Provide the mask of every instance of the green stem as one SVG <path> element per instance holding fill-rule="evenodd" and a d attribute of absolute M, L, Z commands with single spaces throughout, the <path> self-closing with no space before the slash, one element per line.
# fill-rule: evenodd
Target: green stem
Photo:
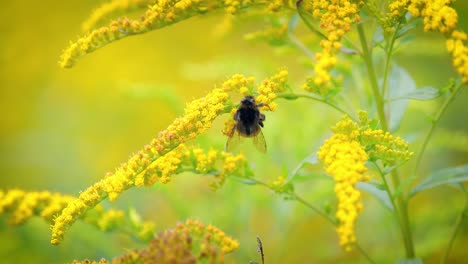
<path fill-rule="evenodd" d="M 427 147 L 428 143 L 431 138 L 435 128 L 439 121 L 441 117 L 445 112 L 449 104 L 453 101 L 457 94 L 463 86 L 463 82 L 460 82 L 454 89 L 453 91 L 444 103 L 435 116 L 432 121 L 432 124 L 430 129 L 424 140 L 420 150 L 416 159 L 416 162 L 413 175 L 417 175 L 422 158 Z"/>
<path fill-rule="evenodd" d="M 398 208 L 395 202 L 395 200 L 389 184 L 385 176 L 385 174 L 376 163 L 372 163 L 377 169 L 381 177 L 384 184 L 385 189 L 390 198 L 390 201 L 393 207 L 394 212 L 397 219 L 398 221 L 400 218 Z"/>
<path fill-rule="evenodd" d="M 380 95 L 377 79 L 372 60 L 371 50 L 369 49 L 365 34 L 362 24 L 358 24 L 357 27 L 360 40 L 362 48 L 362 56 L 367 68 L 372 91 L 376 102 L 376 106 L 383 131 L 388 131 L 387 121 L 384 110 L 384 101 L 381 94 Z"/>
<path fill-rule="evenodd" d="M 387 94 L 388 80 L 388 74 L 390 67 L 391 57 L 393 52 L 393 48 L 399 28 L 399 23 L 396 27 L 396 28 L 391 37 L 390 42 L 388 42 L 385 51 L 386 49 L 386 59 L 383 77 L 382 90 L 382 95 L 384 98 L 384 102 L 385 98 L 388 98 Z"/>
<path fill-rule="evenodd" d="M 307 207 L 311 209 L 316 213 L 324 218 L 328 222 L 334 226 L 338 226 L 338 220 L 334 219 L 312 204 L 308 202 L 296 193 L 295 192 L 291 193 L 290 193 L 294 199 Z M 359 251 L 369 262 L 369 263 L 373 264 L 375 263 L 370 257 L 362 248 L 357 242 L 355 242 L 355 246 Z M 271 190 L 273 190 L 268 184 L 262 181 L 252 178 L 248 178 L 251 180 L 256 183 L 256 184 L 261 185 Z"/>
<path fill-rule="evenodd" d="M 404 195 L 399 195 L 397 198 L 397 202 L 399 206 L 400 218 L 400 224 L 403 238 L 405 245 L 406 257 L 411 259 L 415 257 L 415 253 L 411 230 L 408 213 L 407 203 L 407 199 L 402 196 Z M 393 181 L 396 185 L 394 186 L 399 186 L 399 179 L 398 174 L 396 168 L 392 173 L 392 177 Z"/>
<path fill-rule="evenodd" d="M 319 209 L 313 205 L 304 200 L 304 199 L 295 193 L 292 194 L 295 200 L 299 202 L 313 210 L 313 211 L 323 217 L 330 223 L 335 226 L 338 224 L 337 220 L 332 218 L 327 214 L 323 212 Z"/>
<path fill-rule="evenodd" d="M 358 119 L 352 116 L 347 112 L 343 109 L 327 100 L 316 97 L 311 95 L 303 94 L 297 94 L 293 93 L 285 94 L 287 93 L 277 94 L 277 98 L 282 98 L 288 100 L 294 100 L 298 98 L 305 98 L 317 101 L 325 104 L 344 114 L 348 116 L 354 121 L 358 122 Z"/>
<path fill-rule="evenodd" d="M 356 241 L 355 246 L 360 252 L 368 261 L 368 262 L 373 264 L 375 263 L 370 257 L 362 248 Z"/>
<path fill-rule="evenodd" d="M 316 62 L 314 54 L 297 38 L 294 34 L 290 32 L 288 35 L 289 38 L 292 43 L 307 56 L 311 59 L 311 61 L 315 63 Z"/>
<path fill-rule="evenodd" d="M 376 103 L 377 110 L 383 131 L 388 131 L 388 126 L 384 108 L 385 106 L 383 98 L 383 94 L 380 93 L 376 75 L 373 64 L 371 51 L 368 46 L 365 33 L 362 24 L 358 24 L 357 28 L 361 43 L 363 52 L 362 51 L 362 56 L 367 68 L 372 89 Z M 396 215 L 399 221 L 402 234 L 402 238 L 405 246 L 406 256 L 408 258 L 414 258 L 415 255 L 407 209 L 407 200 L 400 194 L 396 199 L 396 205 L 399 206 L 394 208 L 397 215 Z M 396 169 L 391 173 L 392 187 L 396 188 L 400 185 L 399 176 Z M 386 183 L 387 192 L 391 195 L 390 188 Z M 387 63 L 389 66 L 389 60 L 391 53 L 388 57 Z M 388 68 L 387 70 L 387 76 L 388 74 Z"/>
<path fill-rule="evenodd" d="M 453 230 L 443 257 L 441 261 L 441 264 L 443 264 L 447 263 L 448 258 L 456 237 L 465 219 L 468 214 L 468 193 L 465 193 L 465 205 L 463 209 L 457 218 L 457 219 L 453 228 Z"/>

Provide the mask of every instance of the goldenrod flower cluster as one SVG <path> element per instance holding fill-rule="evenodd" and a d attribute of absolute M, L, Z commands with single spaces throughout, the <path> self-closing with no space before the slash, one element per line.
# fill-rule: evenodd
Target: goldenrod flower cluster
<path fill-rule="evenodd" d="M 206 226 L 199 221 L 189 219 L 184 223 L 178 224 L 176 228 L 165 230 L 152 239 L 147 248 L 140 250 L 133 250 L 123 256 L 115 258 L 111 262 L 104 259 L 97 261 L 74 261 L 73 264 L 89 264 L 93 263 L 98 264 L 106 264 L 111 263 L 115 264 L 134 263 L 171 263 L 178 264 L 213 263 L 224 263 L 224 255 L 233 251 L 239 247 L 239 243 L 235 240 L 227 235 L 220 229 L 211 225 Z"/>
<path fill-rule="evenodd" d="M 452 56 L 454 66 L 456 70 L 462 77 L 463 83 L 468 83 L 468 50 L 466 33 L 461 30 L 456 28 L 458 20 L 458 15 L 455 9 L 450 6 L 454 1 L 452 0 L 412 0 L 408 8 L 412 15 L 418 17 L 422 17 L 424 22 L 424 31 L 437 31 L 443 33 L 447 38 L 446 46 L 449 52 Z"/>
<path fill-rule="evenodd" d="M 228 236 L 220 229 L 212 225 L 205 225 L 199 221 L 189 219 L 183 224 L 176 225 L 178 231 L 196 235 L 202 238 L 202 256 L 203 254 L 203 248 L 207 249 L 211 245 L 215 245 L 219 247 L 223 253 L 229 253 L 235 250 L 239 247 L 239 242 L 236 240 Z"/>
<path fill-rule="evenodd" d="M 442 33 L 448 33 L 452 31 L 455 27 L 458 21 L 458 15 L 456 11 L 449 5 L 455 1 L 451 0 L 412 0 L 408 8 L 412 15 L 418 17 L 420 16 L 423 17 L 424 27 L 424 31 L 438 31 Z"/>
<path fill-rule="evenodd" d="M 347 135 L 350 138 L 359 142 L 363 146 L 367 153 L 370 160 L 381 160 L 385 164 L 389 164 L 397 162 L 404 162 L 410 159 L 414 153 L 409 150 L 409 145 L 402 138 L 391 135 L 389 132 L 384 132 L 383 130 L 371 128 L 369 124 L 371 123 L 368 119 L 366 112 L 359 112 L 360 125 L 354 122 L 346 116 L 332 128 L 333 132 Z"/>
<path fill-rule="evenodd" d="M 360 181 L 368 181 L 369 177 L 364 174 L 368 170 L 365 166 L 366 160 L 382 160 L 384 164 L 393 164 L 398 161 L 406 161 L 414 154 L 408 151 L 408 144 L 400 138 L 378 129 L 373 129 L 369 127 L 370 122 L 367 117 L 367 113 L 361 111 L 359 115 L 361 124 L 354 123 L 347 115 L 332 128 L 334 134 L 331 138 L 327 140 L 318 153 L 319 159 L 325 163 L 327 173 L 333 176 L 335 183 L 335 192 L 338 198 L 338 209 L 336 215 L 339 221 L 339 225 L 337 231 L 340 238 L 340 245 L 344 247 L 347 251 L 351 250 L 351 246 L 356 240 L 354 232 L 354 227 L 358 214 L 362 209 L 362 205 L 360 201 L 360 192 L 355 188 L 355 184 Z"/>
<path fill-rule="evenodd" d="M 204 174 L 211 173 L 215 174 L 216 182 L 210 183 L 213 188 L 219 187 L 224 181 L 227 176 L 235 174 L 243 177 L 248 165 L 242 154 L 235 155 L 212 149 L 206 152 L 198 148 L 189 148 L 182 144 L 170 152 L 156 160 L 145 172 L 138 175 L 135 179 L 135 185 L 139 186 L 151 184 L 157 181 L 167 183 L 173 175 L 181 171 L 182 169 Z M 52 228 L 52 244 L 58 244 L 63 237 L 64 233 L 71 225 L 75 220 L 93 206 L 88 206 L 83 199 L 83 193 L 94 193 L 99 186 L 99 183 L 94 185 L 80 195 L 80 198 L 74 200 L 63 210 L 61 215 L 57 217 Z M 119 212 L 111 211 L 103 215 L 102 219 L 95 218 L 94 221 L 90 220 L 102 229 L 107 231 L 107 226 L 113 226 L 121 220 Z M 150 237 L 154 226 L 148 223 L 144 223 L 135 226 L 137 235 L 142 239 Z M 99 201 L 98 197 L 94 196 L 95 201 Z"/>
<path fill-rule="evenodd" d="M 9 223 L 13 225 L 19 225 L 23 223 L 34 216 L 38 216 L 51 223 L 54 221 L 54 217 L 62 211 L 69 203 L 76 198 L 58 193 L 53 193 L 46 191 L 34 191 L 28 192 L 18 189 L 12 189 L 7 191 L 0 191 L 0 214 L 6 213 L 10 213 Z M 146 241 L 154 235 L 154 224 L 150 222 L 130 223 L 129 217 L 126 216 L 122 210 L 105 210 L 102 206 L 98 206 L 91 210 L 87 211 L 82 217 L 83 221 L 96 227 L 103 231 L 109 231 L 124 227 L 142 240 Z"/>
<path fill-rule="evenodd" d="M 386 31 L 394 31 L 393 27 L 405 16 L 408 10 L 408 7 L 411 1 L 412 0 L 392 0 L 394 1 L 389 1 L 387 11 L 387 13 L 385 17 L 385 21 L 383 23 L 384 26 Z"/>
<path fill-rule="evenodd" d="M 269 182 L 268 185 L 269 188 L 279 194 L 287 194 L 292 192 L 293 190 L 293 185 L 288 183 L 286 178 L 285 177 L 281 175 L 282 176 L 279 176 L 275 179 Z"/>
<path fill-rule="evenodd" d="M 93 30 L 69 44 L 68 48 L 64 50 L 59 61 L 59 65 L 63 68 L 68 68 L 73 66 L 81 57 L 98 49 L 112 42 L 132 35 L 141 34 L 176 23 L 197 15 L 223 8 L 230 14 L 235 14 L 238 10 L 253 6 L 266 5 L 268 11 L 274 12 L 283 7 L 292 5 L 289 1 L 277 0 L 270 1 L 264 0 L 226 0 L 222 1 L 216 0 L 158 0 L 156 3 L 149 5 L 146 11 L 139 20 L 131 19 L 127 17 L 123 17 L 113 20 L 107 25 Z M 104 5 L 95 11 L 89 20 L 84 25 L 85 30 L 88 30 L 104 17 L 119 11 L 128 12 L 134 9 L 138 9 L 144 5 L 154 1 L 148 0 L 113 0 L 112 2 Z"/>
<path fill-rule="evenodd" d="M 337 133 L 327 140 L 318 153 L 318 158 L 325 163 L 327 173 L 333 176 L 335 183 L 335 190 L 338 200 L 338 206 L 336 216 L 339 221 L 337 230 L 340 240 L 340 245 L 347 251 L 352 250 L 352 245 L 356 242 L 355 231 L 355 223 L 359 213 L 363 208 L 360 197 L 360 193 L 355 187 L 356 183 L 362 181 L 369 181 L 368 177 L 363 174 L 368 170 L 365 166 L 368 156 L 361 144 L 350 136 L 346 134 Z"/>
<path fill-rule="evenodd" d="M 466 33 L 460 30 L 454 30 L 449 38 L 446 43 L 447 49 L 452 56 L 453 60 L 453 65 L 458 73 L 462 76 L 462 83 L 468 83 L 468 47 L 467 42 L 468 38 Z"/>
<path fill-rule="evenodd" d="M 382 160 L 386 164 L 392 163 L 400 161 L 407 161 L 413 156 L 413 152 L 408 151 L 408 143 L 399 137 L 395 137 L 388 132 L 384 132 L 383 130 L 374 130 L 369 128 L 364 130 L 360 132 L 360 140 L 363 145 L 367 147 L 368 154 L 371 158 L 376 160 L 378 159 Z"/>
<path fill-rule="evenodd" d="M 64 195 L 57 193 L 53 193 L 46 191 L 36 191 L 28 192 L 18 189 L 12 189 L 7 191 L 0 191 L 0 214 L 5 213 L 11 213 L 9 223 L 15 225 L 23 224 L 27 220 L 35 216 L 39 216 L 49 222 L 52 222 L 54 216 L 62 210 L 69 202 L 73 200 L 73 197 Z"/>
<path fill-rule="evenodd" d="M 198 14 L 206 12 L 208 8 L 215 9 L 222 6 L 211 1 L 191 0 L 166 0 L 164 1 L 158 1 L 154 4 L 149 6 L 147 10 L 140 20 L 135 20 L 125 17 L 114 20 L 108 25 L 94 30 L 74 42 L 70 43 L 69 47 L 62 53 L 59 63 L 61 67 L 65 68 L 72 67 L 75 62 L 81 57 L 107 44 L 130 35 L 141 34 L 149 31 L 167 26 L 194 16 Z M 207 5 L 207 2 L 212 2 L 212 5 Z"/>
<path fill-rule="evenodd" d="M 94 10 L 90 16 L 82 25 L 82 31 L 86 32 L 90 30 L 103 21 L 111 16 L 115 16 L 141 9 L 146 7 L 154 2 L 153 0 L 111 0 L 111 1 L 103 4 Z"/>
<path fill-rule="evenodd" d="M 77 199 L 71 201 L 57 218 L 52 229 L 52 244 L 57 244 L 62 240 L 64 233 L 73 223 L 80 216 L 106 198 L 113 201 L 124 191 L 133 186 L 146 186 L 151 185 L 158 181 L 162 183 L 168 183 L 171 177 L 184 163 L 186 149 L 180 145 L 190 139 L 194 139 L 198 135 L 210 128 L 215 118 L 225 112 L 228 105 L 231 104 L 228 92 L 238 91 L 253 84 L 253 78 L 247 78 L 240 75 L 235 75 L 224 82 L 221 88 L 215 88 L 206 96 L 191 102 L 186 106 L 184 116 L 178 118 L 140 151 L 135 154 L 112 173 L 82 192 Z M 224 168 L 218 176 L 218 182 L 222 183 L 226 174 L 234 173 L 234 168 L 244 161 L 242 156 L 234 156 L 226 154 L 220 154 L 224 159 Z M 270 78 L 272 85 L 283 85 L 285 78 L 284 72 L 280 70 L 280 73 Z"/>
<path fill-rule="evenodd" d="M 285 69 L 281 69 L 278 73 L 267 79 L 261 82 L 257 89 L 257 94 L 258 94 L 255 98 L 257 104 L 263 104 L 260 110 L 267 110 L 274 111 L 278 105 L 272 100 L 276 99 L 278 93 L 285 91 L 288 78 L 288 71 Z"/>
<path fill-rule="evenodd" d="M 314 76 L 307 78 L 306 83 L 302 86 L 305 90 L 322 95 L 326 95 L 332 88 L 332 78 L 330 71 L 336 64 L 337 60 L 336 55 L 342 46 L 340 42 L 344 35 L 351 30 L 351 25 L 360 21 L 359 10 L 360 1 L 340 0 L 314 0 L 303 2 L 303 9 L 312 14 L 314 18 L 320 19 L 320 28 L 326 32 L 326 38 L 319 43 L 323 50 L 317 53 L 315 58 L 316 62 L 314 66 Z"/>

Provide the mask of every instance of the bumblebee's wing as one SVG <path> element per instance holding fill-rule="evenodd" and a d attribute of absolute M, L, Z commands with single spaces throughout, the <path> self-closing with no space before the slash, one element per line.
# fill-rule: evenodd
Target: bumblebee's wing
<path fill-rule="evenodd" d="M 227 141 L 225 147 L 225 151 L 227 152 L 231 152 L 240 145 L 241 140 L 240 137 L 241 137 L 239 133 L 235 127 L 234 127 L 232 132 Z"/>
<path fill-rule="evenodd" d="M 258 126 L 258 130 L 259 130 L 255 137 L 253 139 L 254 144 L 257 149 L 258 150 L 263 153 L 266 153 L 267 148 L 265 139 L 261 129 Z"/>

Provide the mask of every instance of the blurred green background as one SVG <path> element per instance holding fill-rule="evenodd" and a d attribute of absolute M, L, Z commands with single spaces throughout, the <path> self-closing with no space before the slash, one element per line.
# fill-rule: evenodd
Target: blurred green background
<path fill-rule="evenodd" d="M 228 36 L 215 37 L 215 25 L 222 19 L 222 13 L 195 18 L 161 30 L 119 41 L 86 56 L 72 69 L 61 69 L 56 65 L 61 51 L 80 34 L 80 25 L 101 1 L 46 1 L 35 2 L 5 1 L 1 7 L 0 67 L 0 189 L 47 190 L 76 195 L 116 167 L 153 138 L 181 113 L 186 103 L 205 94 L 232 74 L 239 73 L 255 76 L 258 82 L 282 66 L 289 68 L 291 85 L 298 89 L 308 72 L 302 65 L 304 56 L 297 51 L 271 47 L 264 43 L 252 44 L 244 41 L 242 36 L 265 25 L 264 19 L 252 19 L 236 28 Z M 213 193 L 208 186 L 209 178 L 190 174 L 177 175 L 170 184 L 148 188 L 134 188 L 126 192 L 114 203 L 104 205 L 121 209 L 136 208 L 145 220 L 155 221 L 158 230 L 174 226 L 177 221 L 192 218 L 216 225 L 241 243 L 241 248 L 228 257 L 238 263 L 246 263 L 250 260 L 258 261 L 255 238 L 258 234 L 263 240 L 267 263 L 364 263 L 365 259 L 356 252 L 346 253 L 339 247 L 336 233 L 330 225 L 303 205 L 288 201 L 261 187 L 251 186 L 228 180 L 223 188 Z M 145 246 L 119 232 L 103 233 L 81 222 L 76 222 L 60 246 L 51 246 L 49 225 L 36 217 L 20 227 L 9 227 L 4 214 L 0 218 L 0 263 L 61 263 L 84 258 L 96 259 L 117 257 L 131 248 Z M 265 156 L 246 146 L 246 155 L 251 160 L 257 176 L 265 180 L 273 179 L 293 169 L 303 159 L 316 150 L 329 134 L 329 128 L 342 116 L 330 108 L 312 101 L 278 101 L 278 110 L 268 114 L 264 131 L 269 150 Z M 410 205 L 417 254 L 428 263 L 437 263 L 444 250 L 455 219 L 463 205 L 463 194 L 446 187 L 441 187 L 416 196 Z M 424 34 L 416 29 L 417 39 L 399 52 L 396 61 L 414 77 L 418 87 L 429 85 L 439 88 L 455 75 L 442 37 L 437 34 Z M 459 143 L 460 139 L 467 138 L 466 105 L 467 96 L 466 88 L 446 112 L 423 161 L 423 172 L 467 163 L 467 141 Z M 363 248 L 380 263 L 394 262 L 404 254 L 398 227 L 388 212 L 372 197 L 364 195 L 365 208 L 357 224 L 358 238 Z M 411 102 L 398 135 L 417 139 L 429 129 L 429 123 L 425 117 L 437 110 L 442 100 L 432 102 Z M 297 191 L 312 203 L 319 205 L 335 202 L 331 180 L 317 176 L 297 184 Z M 208 133 L 198 138 L 195 144 L 222 149 L 226 139 L 220 132 L 227 115 L 219 118 Z M 451 263 L 462 263 L 467 257 L 468 227 L 464 225 L 452 252 Z M 459 12 L 461 29 L 468 29 L 468 2 L 459 0 L 455 5 Z M 348 89 L 351 102 L 356 104 L 356 93 Z M 411 150 L 417 150 L 420 142 L 415 140 Z M 351 68 L 357 60 L 344 62 Z M 459 133 L 459 138 L 451 137 L 452 133 Z M 309 169 L 321 172 L 317 166 Z"/>

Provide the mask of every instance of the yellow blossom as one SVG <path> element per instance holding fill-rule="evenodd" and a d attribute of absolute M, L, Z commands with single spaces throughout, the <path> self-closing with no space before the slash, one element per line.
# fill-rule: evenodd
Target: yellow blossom
<path fill-rule="evenodd" d="M 340 0 L 322 0 L 318 1 L 303 1 L 303 9 L 314 17 L 320 19 L 320 27 L 325 33 L 326 38 L 319 43 L 323 50 L 315 55 L 314 76 L 308 77 L 302 87 L 306 90 L 323 96 L 329 93 L 333 87 L 332 82 L 332 77 L 329 71 L 336 65 L 336 54 L 341 47 L 340 41 L 345 34 L 351 30 L 351 25 L 360 21 L 359 11 L 360 1 Z"/>
<path fill-rule="evenodd" d="M 363 174 L 368 170 L 365 166 L 368 156 L 358 141 L 351 139 L 348 135 L 342 134 L 334 134 L 331 138 L 327 140 L 318 153 L 318 158 L 325 163 L 327 173 L 333 176 L 335 183 L 335 190 L 338 200 L 338 206 L 336 214 L 339 223 L 337 230 L 340 240 L 340 244 L 346 251 L 350 251 L 356 240 L 354 229 L 358 214 L 362 209 L 362 205 L 360 199 L 360 193 L 355 187 L 356 182 L 365 181 L 369 179 Z"/>
<path fill-rule="evenodd" d="M 114 173 L 110 173 L 103 179 L 96 183 L 80 194 L 79 198 L 73 201 L 63 210 L 61 215 L 57 217 L 53 228 L 52 243 L 56 245 L 62 238 L 64 229 L 68 228 L 74 221 L 88 209 L 93 207 L 107 197 L 112 201 L 116 199 L 121 192 L 135 185 L 140 186 L 145 183 L 146 179 L 142 180 L 139 175 L 152 166 L 158 169 L 161 174 L 159 179 L 162 183 L 166 183 L 170 181 L 170 176 L 174 171 L 178 157 L 170 155 L 166 157 L 164 155 L 181 144 L 182 139 L 193 133 L 198 134 L 202 133 L 212 126 L 210 125 L 217 116 L 224 112 L 224 107 L 229 96 L 223 89 L 216 88 L 210 92 L 207 96 L 193 101 L 187 105 L 184 116 L 178 118 L 165 130 L 159 133 L 158 137 L 152 140 L 152 142 L 134 155 L 125 163 L 116 169 Z M 147 181 L 155 182 L 155 176 Z M 194 123 L 199 125 L 193 126 Z"/>
<path fill-rule="evenodd" d="M 463 83 L 468 83 L 468 50 L 466 33 L 461 30 L 456 28 L 458 20 L 458 15 L 455 9 L 450 6 L 454 1 L 452 0 L 412 0 L 408 8 L 412 15 L 418 17 L 423 17 L 424 31 L 437 31 L 443 33 L 447 38 L 446 44 L 447 49 L 452 56 L 452 59 L 455 70 L 461 75 Z"/>
<path fill-rule="evenodd" d="M 365 174 L 367 171 L 365 164 L 367 160 L 375 160 L 380 159 L 385 164 L 393 164 L 396 162 L 403 162 L 412 157 L 413 153 L 408 150 L 408 143 L 401 139 L 379 129 L 374 129 L 369 127 L 370 122 L 366 112 L 360 111 L 359 116 L 360 124 L 353 122 L 347 115 L 332 128 L 334 135 L 325 142 L 318 153 L 318 157 L 325 164 L 326 172 L 334 177 L 335 185 L 335 190 L 338 200 L 338 206 L 336 214 L 339 224 L 337 228 L 337 232 L 340 238 L 340 245 L 344 247 L 347 251 L 351 250 L 352 246 L 356 241 L 354 230 L 355 223 L 358 215 L 362 209 L 362 205 L 360 201 L 360 193 L 355 187 L 356 183 L 362 181 L 368 181 L 369 177 Z"/>
<path fill-rule="evenodd" d="M 253 78 L 248 78 L 237 74 L 224 82 L 221 88 L 215 88 L 204 97 L 192 101 L 186 106 L 184 116 L 177 118 L 149 144 L 132 156 L 112 173 L 108 173 L 105 177 L 82 192 L 77 199 L 70 202 L 57 218 L 52 228 L 52 244 L 58 244 L 63 238 L 64 232 L 82 215 L 88 210 L 107 198 L 112 202 L 124 191 L 134 186 L 149 186 L 156 182 L 165 183 L 170 182 L 172 175 L 176 174 L 183 164 L 187 163 L 189 152 L 183 144 L 188 139 L 194 139 L 196 135 L 203 133 L 210 128 L 215 118 L 224 113 L 231 104 L 228 92 L 235 92 L 242 87 L 253 86 Z M 213 164 L 215 156 L 218 158 L 222 157 L 223 167 L 217 175 L 218 186 L 224 182 L 225 177 L 238 171 L 245 163 L 242 155 L 220 154 L 212 152 L 207 154 L 207 163 L 199 157 L 198 173 L 209 169 L 209 165 Z M 267 80 L 272 84 L 271 94 L 284 86 L 286 81 L 287 71 L 282 71 Z"/>
<path fill-rule="evenodd" d="M 442 33 L 448 33 L 454 30 L 458 20 L 458 16 L 456 11 L 450 5 L 454 0 L 412 0 L 408 8 L 412 15 L 417 17 L 422 16 L 423 17 L 424 29 L 426 31 L 438 31 Z"/>
<path fill-rule="evenodd" d="M 107 18 L 118 15 L 131 12 L 140 9 L 145 8 L 153 2 L 153 0 L 111 0 L 111 1 L 103 4 L 94 10 L 90 16 L 82 25 L 82 31 L 86 32 L 90 30 Z"/>
<path fill-rule="evenodd" d="M 458 30 L 454 30 L 451 35 L 446 42 L 447 49 L 452 56 L 453 60 L 453 65 L 458 73 L 462 76 L 462 83 L 468 83 L 468 54 L 467 35 L 465 32 Z"/>
<path fill-rule="evenodd" d="M 75 264 L 81 263 L 86 264 L 94 263 L 98 264 L 113 263 L 172 263 L 176 264 L 199 263 L 223 263 L 224 255 L 233 251 L 239 247 L 239 243 L 234 239 L 228 236 L 220 229 L 212 225 L 206 225 L 196 220 L 189 219 L 184 223 L 179 223 L 176 228 L 164 230 L 151 240 L 149 244 L 146 248 L 139 250 L 132 250 L 122 256 L 115 258 L 111 261 L 104 259 L 97 261 L 92 261 L 86 260 L 72 262 Z"/>
<path fill-rule="evenodd" d="M 60 193 L 53 193 L 46 191 L 38 192 L 36 191 L 28 192 L 18 189 L 11 189 L 3 193 L 3 195 L 0 199 L 0 214 L 5 213 L 11 213 L 9 224 L 18 225 L 23 223 L 34 216 L 39 216 L 43 218 L 48 222 L 52 222 L 53 216 L 61 211 L 74 197 L 58 194 Z"/>
<path fill-rule="evenodd" d="M 257 104 L 264 104 L 261 108 L 263 110 L 267 110 L 274 111 L 277 105 L 272 101 L 277 98 L 277 93 L 282 92 L 286 89 L 286 84 L 288 76 L 288 71 L 285 69 L 279 69 L 278 73 L 269 78 L 265 80 L 258 86 L 257 91 L 258 95 L 255 98 Z"/>
<path fill-rule="evenodd" d="M 82 57 L 110 43 L 129 36 L 141 34 L 167 26 L 207 12 L 225 8 L 227 12 L 232 14 L 240 10 L 251 6 L 266 5 L 269 11 L 277 11 L 280 7 L 287 6 L 283 4 L 279 6 L 275 3 L 283 1 L 245 0 L 226 0 L 222 1 L 214 0 L 160 0 L 148 7 L 141 19 L 136 20 L 126 17 L 122 17 L 111 21 L 108 25 L 95 29 L 74 41 L 63 51 L 58 64 L 63 68 L 67 68 L 71 67 Z M 114 0 L 113 4 L 103 6 L 92 16 L 92 21 L 86 24 L 92 25 L 94 20 L 98 20 L 103 16 L 117 9 L 124 10 L 127 6 L 124 5 L 125 0 Z M 137 0 L 126 0 L 132 2 L 133 6 L 143 5 Z"/>
<path fill-rule="evenodd" d="M 7 191 L 0 191 L 0 214 L 10 214 L 9 223 L 13 225 L 19 225 L 23 223 L 34 216 L 38 216 L 51 223 L 54 221 L 54 217 L 64 209 L 69 203 L 76 198 L 58 193 L 53 193 L 46 191 L 25 191 L 18 189 L 12 189 Z M 129 218 L 125 216 L 124 212 L 120 210 L 105 210 L 102 206 L 98 206 L 90 210 L 81 216 L 83 221 L 96 227 L 103 231 L 107 231 L 114 230 L 121 227 L 124 227 L 135 235 L 143 240 L 148 240 L 148 233 L 153 232 L 154 228 L 150 229 L 155 224 L 148 222 L 140 224 L 136 223 L 129 224 Z M 145 236 L 140 235 L 140 229 L 146 228 Z"/>

